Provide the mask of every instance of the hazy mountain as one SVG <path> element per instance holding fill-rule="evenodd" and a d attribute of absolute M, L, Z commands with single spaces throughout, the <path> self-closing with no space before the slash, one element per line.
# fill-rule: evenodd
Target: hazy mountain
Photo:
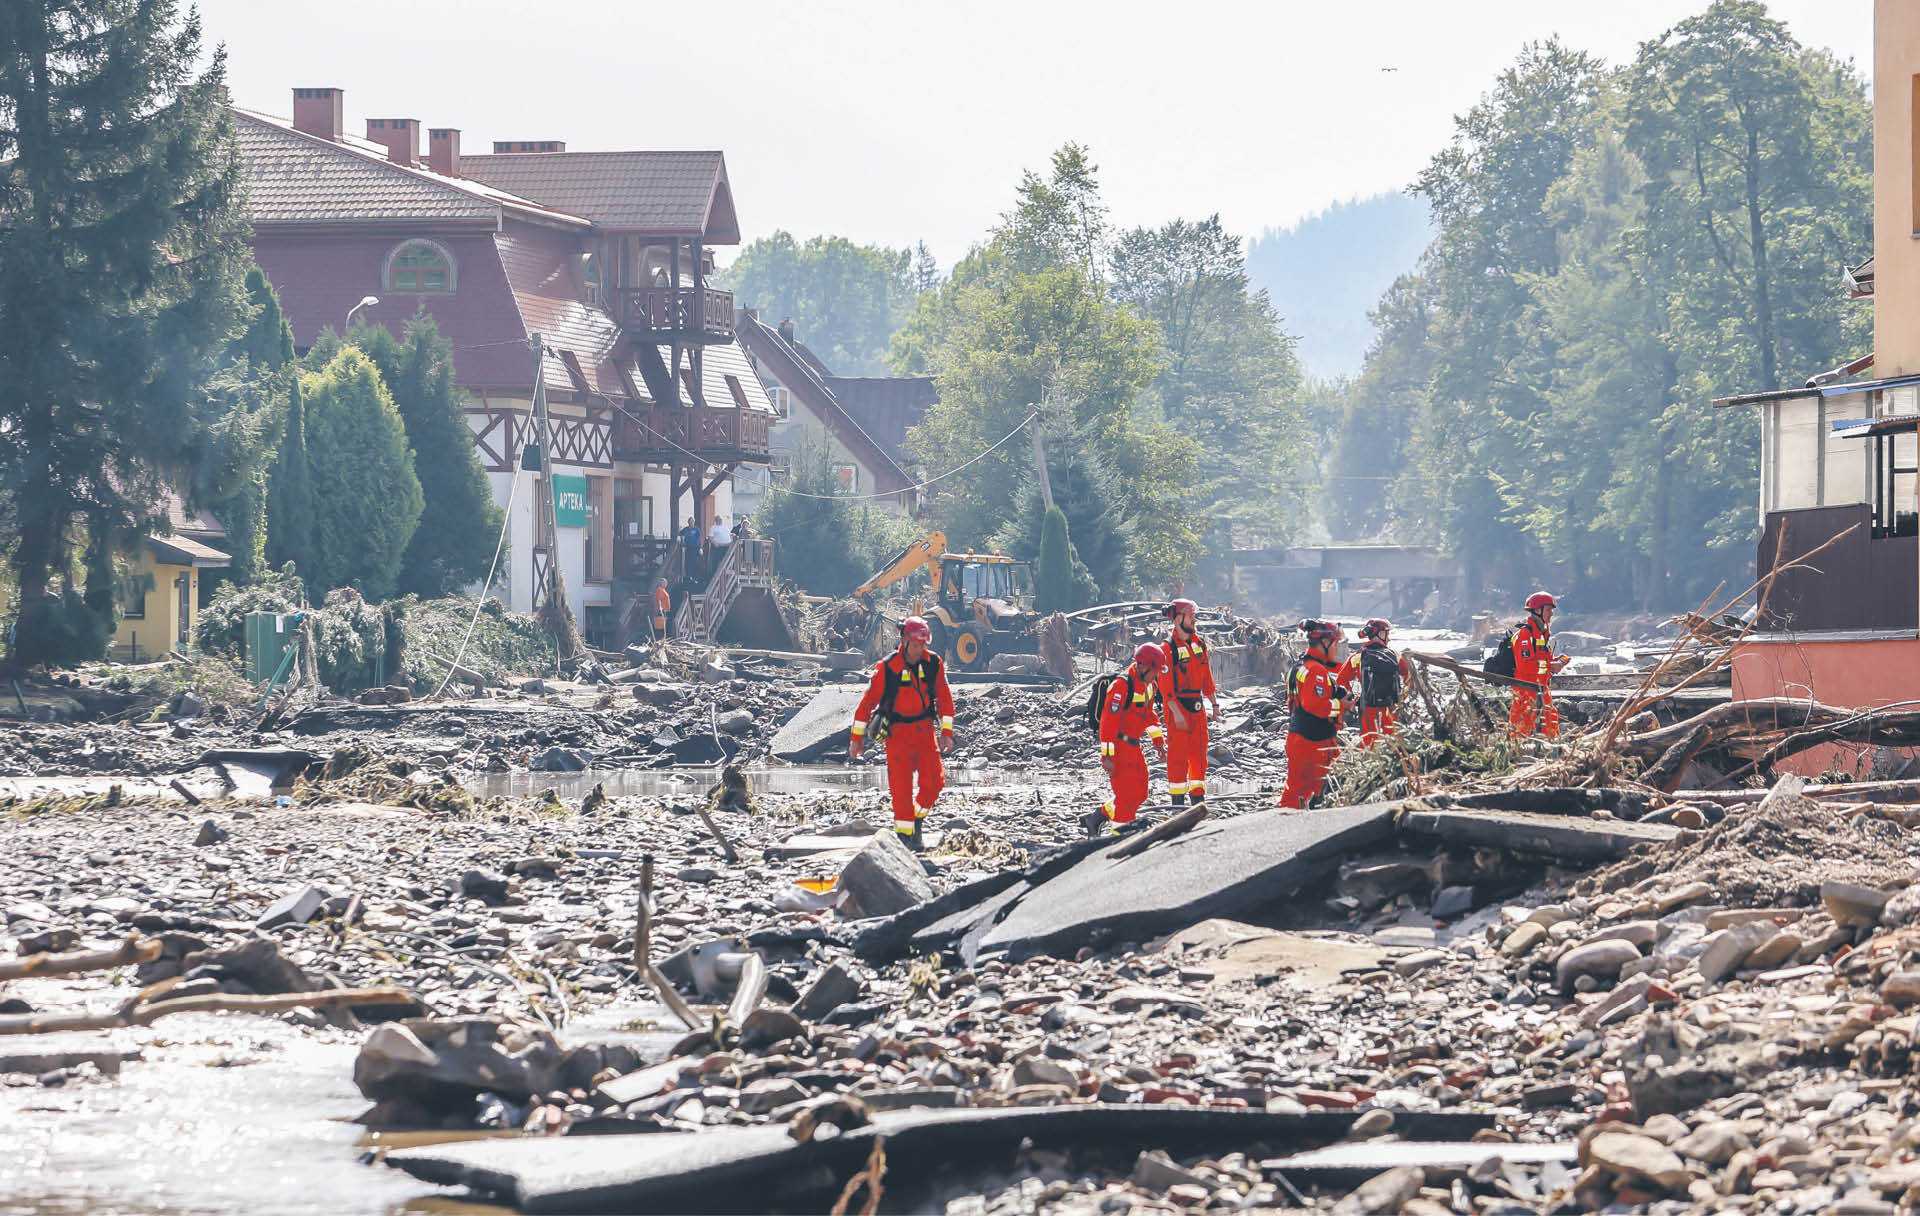
<path fill-rule="evenodd" d="M 1310 373 L 1324 378 L 1357 373 L 1372 334 L 1367 314 L 1395 277 L 1413 268 L 1434 234 L 1426 203 L 1403 193 L 1385 193 L 1339 203 L 1288 228 L 1269 228 L 1250 241 L 1245 262 L 1254 285 L 1267 289 L 1287 331 L 1298 336 L 1300 356 Z"/>

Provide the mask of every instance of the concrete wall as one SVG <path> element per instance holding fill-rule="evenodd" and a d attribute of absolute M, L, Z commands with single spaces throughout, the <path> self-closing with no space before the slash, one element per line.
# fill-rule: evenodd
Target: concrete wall
<path fill-rule="evenodd" d="M 1920 106 L 1916 77 L 1920 75 L 1920 5 L 1911 0 L 1875 0 L 1874 107 L 1874 159 L 1875 193 L 1874 273 L 1875 359 L 1872 375 L 1882 378 L 1920 372 L 1920 240 L 1915 240 L 1920 221 L 1916 211 L 1915 113 Z"/>

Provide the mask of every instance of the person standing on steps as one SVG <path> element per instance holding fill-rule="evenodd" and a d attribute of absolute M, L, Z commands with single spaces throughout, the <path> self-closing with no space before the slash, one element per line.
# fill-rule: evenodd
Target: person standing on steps
<path fill-rule="evenodd" d="M 1099 836 L 1109 822 L 1121 827 L 1131 823 L 1150 793 L 1150 777 L 1140 744 L 1150 741 L 1164 759 L 1168 750 L 1160 713 L 1159 674 L 1166 664 L 1165 653 L 1158 644 L 1145 643 L 1137 647 L 1133 661 L 1127 669 L 1111 680 L 1102 703 L 1099 730 L 1101 765 L 1110 782 L 1111 796 L 1103 806 L 1090 812 L 1080 821 L 1089 839 Z"/>
<path fill-rule="evenodd" d="M 1171 601 L 1162 612 L 1173 624 L 1163 648 L 1168 659 L 1159 676 L 1159 691 L 1165 709 L 1168 746 L 1166 764 L 1169 799 L 1174 806 L 1204 803 L 1209 740 L 1209 719 L 1218 717 L 1217 690 L 1210 663 L 1208 642 L 1196 632 L 1197 605 L 1192 599 L 1181 598 Z"/>
<path fill-rule="evenodd" d="M 883 739 L 896 834 L 914 852 L 923 851 L 922 822 L 934 805 L 945 783 L 941 755 L 951 749 L 954 726 L 954 703 L 940 656 L 930 649 L 931 629 L 923 617 L 909 617 L 901 624 L 901 641 L 897 652 L 877 664 L 865 694 L 855 711 L 848 751 L 850 760 L 862 755 L 871 722 L 879 722 Z M 936 734 L 934 718 L 940 717 Z"/>
<path fill-rule="evenodd" d="M 1336 653 L 1342 634 L 1337 624 L 1311 619 L 1300 623 L 1309 648 L 1288 676 L 1289 731 L 1285 746 L 1287 773 L 1279 805 L 1283 809 L 1305 809 L 1322 791 L 1328 771 L 1341 752 L 1338 731 L 1350 696 Z"/>
<path fill-rule="evenodd" d="M 732 530 L 726 525 L 725 516 L 716 514 L 709 532 L 709 552 L 710 563 L 708 571 L 709 581 L 717 571 L 724 560 L 733 539 Z"/>
<path fill-rule="evenodd" d="M 1361 748 L 1371 747 L 1382 738 L 1396 733 L 1396 711 L 1404 686 L 1412 680 L 1408 660 L 1394 652 L 1389 645 L 1390 622 L 1383 618 L 1372 618 L 1365 623 L 1360 632 L 1365 644 L 1350 657 L 1342 669 L 1342 682 L 1351 687 L 1358 684 L 1361 709 Z"/>

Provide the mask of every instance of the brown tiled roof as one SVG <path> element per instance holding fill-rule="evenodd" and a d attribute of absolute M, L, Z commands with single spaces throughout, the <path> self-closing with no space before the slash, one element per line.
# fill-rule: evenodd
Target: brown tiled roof
<path fill-rule="evenodd" d="M 908 430 L 919 423 L 939 397 L 932 377 L 827 377 L 824 382 L 846 412 L 898 462 L 904 465 L 910 459 L 903 448 Z"/>
<path fill-rule="evenodd" d="M 807 359 L 774 329 L 743 310 L 736 321 L 736 338 L 746 354 L 767 367 L 772 377 L 786 386 L 794 397 L 873 472 L 882 493 L 904 489 L 913 483 L 900 462 L 847 412 Z"/>
<path fill-rule="evenodd" d="M 673 236 L 700 236 L 719 243 L 738 243 L 739 231 L 723 156 L 719 151 L 611 151 L 461 156 L 460 173 L 466 177 L 610 228 Z"/>
<path fill-rule="evenodd" d="M 584 221 L 481 183 L 471 183 L 392 163 L 377 145 L 357 146 L 365 141 L 334 142 L 298 131 L 282 120 L 235 108 L 235 134 L 249 199 L 249 215 L 255 224 L 334 223 L 377 221 L 497 222 L 502 208 L 575 226 L 584 226 Z"/>

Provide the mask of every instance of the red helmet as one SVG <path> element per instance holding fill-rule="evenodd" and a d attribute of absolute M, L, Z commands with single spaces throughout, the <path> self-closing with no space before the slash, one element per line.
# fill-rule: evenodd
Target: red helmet
<path fill-rule="evenodd" d="M 1162 647 L 1154 643 L 1144 643 L 1137 647 L 1134 656 L 1134 664 L 1145 670 L 1156 670 L 1166 662 L 1166 654 Z"/>
<path fill-rule="evenodd" d="M 1360 630 L 1361 636 L 1373 638 L 1386 638 L 1390 629 L 1390 622 L 1384 618 L 1369 618 Z"/>
<path fill-rule="evenodd" d="M 1554 595 L 1542 590 L 1534 593 L 1527 598 L 1525 605 L 1528 611 L 1537 613 L 1543 609 L 1557 607 L 1557 601 Z"/>
<path fill-rule="evenodd" d="M 1319 620 L 1309 619 L 1301 622 L 1299 627 L 1305 635 L 1310 645 L 1319 645 L 1333 642 L 1341 638 L 1341 630 L 1336 624 Z"/>
<path fill-rule="evenodd" d="M 1185 598 L 1177 598 L 1168 603 L 1163 609 L 1163 615 L 1170 619 L 1175 618 L 1183 613 L 1197 612 L 1197 604 L 1193 600 Z"/>
<path fill-rule="evenodd" d="M 900 627 L 900 633 L 903 643 L 908 640 L 917 640 L 923 643 L 930 643 L 932 634 L 928 622 L 922 617 L 915 616 L 904 619 Z"/>

